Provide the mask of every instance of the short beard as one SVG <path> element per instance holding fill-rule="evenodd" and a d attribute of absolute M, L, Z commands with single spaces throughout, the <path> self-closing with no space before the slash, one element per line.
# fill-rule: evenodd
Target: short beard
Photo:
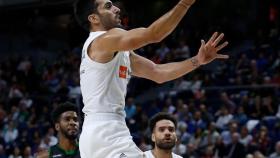
<path fill-rule="evenodd" d="M 107 18 L 106 20 L 106 16 L 101 16 L 103 15 L 98 14 L 100 17 L 101 23 L 105 29 L 105 30 L 109 30 L 115 28 L 119 28 L 124 29 L 123 25 L 121 23 L 119 24 L 112 23 L 110 20 L 109 22 Z"/>
<path fill-rule="evenodd" d="M 110 25 L 103 25 L 106 30 L 109 30 L 115 28 L 119 28 L 124 29 L 123 25 L 119 24 L 113 25 L 114 24 Z"/>
<path fill-rule="evenodd" d="M 61 130 L 61 134 L 65 137 L 70 140 L 74 140 L 77 139 L 78 135 L 78 132 L 74 134 L 70 134 L 65 130 Z"/>
<path fill-rule="evenodd" d="M 159 149 L 167 150 L 171 150 L 175 145 L 175 140 L 169 143 L 164 143 L 160 141 L 155 144 Z"/>

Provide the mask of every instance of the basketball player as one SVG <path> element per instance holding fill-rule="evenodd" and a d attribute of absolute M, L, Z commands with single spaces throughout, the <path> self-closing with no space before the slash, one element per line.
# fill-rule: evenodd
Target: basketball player
<path fill-rule="evenodd" d="M 60 104 L 52 113 L 52 120 L 53 120 L 55 124 L 55 128 L 58 133 L 58 144 L 51 146 L 49 150 L 45 150 L 38 153 L 37 158 L 80 158 L 80 154 L 78 146 L 77 138 L 79 133 L 79 125 L 78 118 L 77 113 L 78 115 L 78 108 L 73 104 L 69 102 L 65 102 L 67 103 Z"/>
<path fill-rule="evenodd" d="M 152 133 L 152 141 L 154 144 L 154 148 L 151 150 L 145 152 L 146 157 L 149 158 L 182 158 L 182 157 L 173 153 L 172 152 L 172 148 L 175 146 L 177 139 L 176 133 L 177 121 L 172 115 L 165 113 L 159 113 L 155 115 L 154 115 L 150 121 L 150 130 Z"/>
<path fill-rule="evenodd" d="M 172 32 L 188 10 L 196 0 L 180 0 L 176 6 L 149 26 L 146 28 L 137 28 L 128 31 L 121 29 L 120 10 L 109 0 L 78 0 L 75 4 L 74 12 L 78 22 L 86 29 L 90 32 L 87 40 L 85 41 L 82 52 L 82 59 L 80 67 L 80 82 L 84 105 L 83 112 L 85 113 L 85 117 L 79 143 L 81 158 L 118 158 L 122 157 L 135 158 L 140 158 L 144 157 L 144 153 L 140 151 L 133 141 L 129 131 L 125 123 L 125 113 L 124 109 L 127 84 L 132 75 L 152 80 L 158 83 L 169 81 L 180 77 L 202 65 L 206 64 L 217 58 L 226 59 L 227 55 L 216 54 L 218 51 L 225 47 L 228 43 L 226 42 L 219 44 L 223 38 L 223 34 L 214 33 L 208 42 L 201 41 L 201 46 L 196 56 L 181 62 L 162 64 L 158 65 L 149 60 L 138 55 L 132 51 L 151 43 L 159 42 Z"/>

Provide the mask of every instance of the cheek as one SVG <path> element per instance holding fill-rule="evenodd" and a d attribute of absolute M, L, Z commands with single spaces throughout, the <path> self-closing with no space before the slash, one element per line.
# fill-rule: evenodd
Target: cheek
<path fill-rule="evenodd" d="M 157 135 L 157 138 L 162 139 L 164 139 L 165 136 L 164 133 L 161 133 Z"/>
<path fill-rule="evenodd" d="M 175 133 L 174 136 L 175 141 L 177 141 L 177 135 Z"/>

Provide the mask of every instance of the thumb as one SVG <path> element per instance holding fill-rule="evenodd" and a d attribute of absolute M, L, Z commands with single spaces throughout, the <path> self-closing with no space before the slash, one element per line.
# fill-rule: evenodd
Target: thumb
<path fill-rule="evenodd" d="M 203 40 L 201 40 L 201 46 L 204 47 L 205 45 L 205 41 Z"/>

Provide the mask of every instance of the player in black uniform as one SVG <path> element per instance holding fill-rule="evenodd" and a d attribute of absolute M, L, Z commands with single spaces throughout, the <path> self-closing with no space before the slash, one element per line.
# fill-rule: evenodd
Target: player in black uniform
<path fill-rule="evenodd" d="M 39 158 L 80 158 L 80 156 L 77 139 L 79 132 L 78 110 L 78 108 L 73 104 L 69 102 L 65 102 L 67 103 L 60 104 L 57 108 L 56 107 L 52 113 L 52 119 L 55 125 L 55 128 L 58 133 L 58 143 L 47 150 L 42 151 L 38 153 L 36 157 Z"/>

